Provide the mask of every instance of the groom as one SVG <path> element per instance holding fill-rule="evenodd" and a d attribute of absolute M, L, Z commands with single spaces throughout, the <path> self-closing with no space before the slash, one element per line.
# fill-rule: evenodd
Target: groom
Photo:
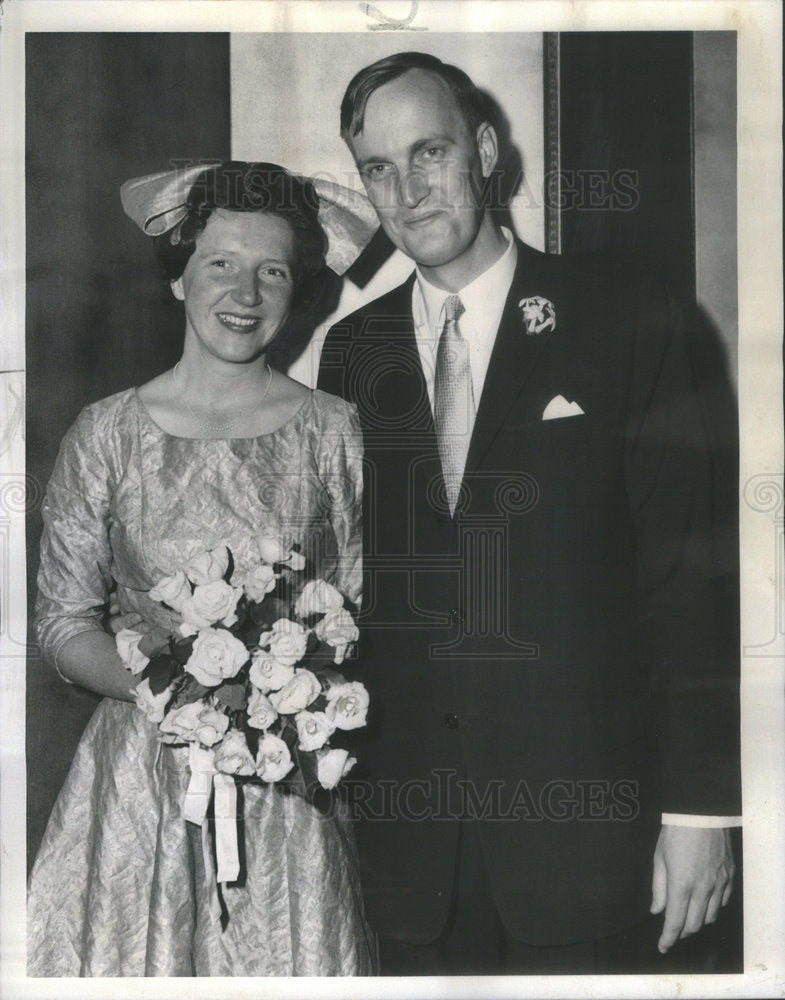
<path fill-rule="evenodd" d="M 484 98 L 464 72 L 421 53 L 399 53 L 363 69 L 350 83 L 341 108 L 341 128 L 386 235 L 418 265 L 408 282 L 335 325 L 324 344 L 319 385 L 358 404 L 365 440 L 365 619 L 360 663 L 375 706 L 362 754 L 369 780 L 356 786 L 355 810 L 369 917 L 380 934 L 384 973 L 626 972 L 636 926 L 645 926 L 647 912 L 664 913 L 658 944 L 661 952 L 713 920 L 730 895 L 734 868 L 728 829 L 739 810 L 734 652 L 720 642 L 724 615 L 716 575 L 716 470 L 710 424 L 692 376 L 693 321 L 658 284 L 604 267 L 537 253 L 498 225 L 485 199 L 498 157 L 497 134 Z M 640 971 L 657 971 L 655 946 Z"/>

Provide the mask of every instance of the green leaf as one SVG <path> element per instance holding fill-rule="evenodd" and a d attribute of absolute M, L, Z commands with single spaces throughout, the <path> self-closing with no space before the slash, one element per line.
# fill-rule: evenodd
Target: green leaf
<path fill-rule="evenodd" d="M 184 682 L 180 690 L 180 700 L 183 704 L 197 701 L 209 693 L 211 689 L 199 683 L 193 675 L 186 673 Z"/>
<path fill-rule="evenodd" d="M 187 662 L 191 655 L 196 637 L 195 635 L 177 639 L 172 638 L 170 641 L 170 652 L 173 658 L 179 663 L 183 665 Z"/>
<path fill-rule="evenodd" d="M 269 630 L 274 622 L 280 618 L 288 616 L 289 609 L 288 603 L 273 593 L 265 595 L 262 601 L 251 605 L 249 611 L 249 617 L 253 622 L 261 627 L 261 631 Z"/>
<path fill-rule="evenodd" d="M 234 712 L 246 708 L 248 701 L 244 681 L 237 682 L 233 680 L 226 682 L 215 689 L 213 693 L 217 700 Z"/>
<path fill-rule="evenodd" d="M 329 687 L 331 687 L 346 683 L 346 677 L 331 665 L 319 671 L 319 678 L 322 683 L 326 682 Z"/>
<path fill-rule="evenodd" d="M 232 630 L 235 635 L 249 650 L 256 647 L 261 633 L 264 630 L 262 626 L 255 624 L 251 621 L 247 620 L 242 627 Z"/>
<path fill-rule="evenodd" d="M 237 617 L 237 623 L 230 629 L 234 633 L 237 629 L 239 631 L 245 624 L 248 618 L 249 614 L 250 603 L 244 594 L 239 600 L 234 611 Z"/>
<path fill-rule="evenodd" d="M 151 693 L 157 695 L 163 692 L 169 685 L 177 674 L 179 667 L 177 660 L 168 653 L 159 653 L 151 659 L 142 672 L 142 677 L 148 679 Z"/>
<path fill-rule="evenodd" d="M 335 649 L 331 645 L 317 639 L 313 633 L 309 633 L 308 642 L 306 652 L 301 661 L 301 666 L 307 666 L 308 669 L 321 675 L 334 664 L 335 654 Z"/>

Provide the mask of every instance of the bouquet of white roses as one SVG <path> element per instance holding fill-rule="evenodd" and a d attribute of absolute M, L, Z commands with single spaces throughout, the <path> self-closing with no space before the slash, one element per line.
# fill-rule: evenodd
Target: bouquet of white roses
<path fill-rule="evenodd" d="M 196 552 L 181 570 L 159 581 L 149 594 L 183 619 L 177 635 L 170 636 L 167 647 L 149 659 L 139 648 L 143 635 L 131 628 L 117 633 L 117 649 L 127 668 L 141 677 L 135 690 L 136 704 L 158 728 L 163 743 L 189 746 L 190 779 L 182 806 L 183 818 L 202 827 L 202 846 L 212 916 L 217 920 L 222 913 L 215 884 L 237 881 L 240 871 L 237 818 L 237 782 L 275 783 L 285 781 L 292 789 L 312 800 L 319 789 L 333 789 L 356 762 L 345 747 L 330 745 L 334 738 L 365 725 L 369 697 L 362 683 L 348 682 L 336 670 L 359 633 L 344 596 L 326 580 L 300 580 L 307 563 L 298 548 L 277 535 L 263 534 L 243 545 L 245 572 L 236 571 L 233 553 L 225 546 Z M 208 840 L 211 802 L 217 867 L 213 880 L 212 852 Z"/>
<path fill-rule="evenodd" d="M 345 747 L 331 746 L 332 737 L 365 725 L 369 694 L 360 682 L 347 682 L 336 670 L 359 633 L 343 594 L 323 579 L 300 582 L 306 561 L 298 549 L 279 536 L 264 534 L 250 541 L 260 558 L 242 575 L 235 571 L 233 555 L 226 545 L 196 553 L 181 570 L 162 580 L 150 592 L 150 597 L 176 612 L 183 619 L 179 635 L 171 637 L 167 648 L 149 659 L 138 650 L 142 634 L 126 629 L 117 635 L 118 652 L 128 668 L 141 677 L 136 689 L 136 704 L 159 728 L 161 741 L 171 744 L 189 744 L 202 750 L 199 766 L 237 780 L 273 783 L 300 773 L 299 788 L 333 788 L 356 762 Z"/>

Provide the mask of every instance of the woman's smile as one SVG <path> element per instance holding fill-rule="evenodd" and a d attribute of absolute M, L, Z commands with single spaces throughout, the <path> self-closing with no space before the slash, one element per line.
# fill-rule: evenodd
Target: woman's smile
<path fill-rule="evenodd" d="M 231 330 L 242 333 L 246 333 L 257 328 L 263 320 L 258 316 L 242 316 L 237 314 L 225 312 L 219 312 L 217 315 L 222 324 Z"/>

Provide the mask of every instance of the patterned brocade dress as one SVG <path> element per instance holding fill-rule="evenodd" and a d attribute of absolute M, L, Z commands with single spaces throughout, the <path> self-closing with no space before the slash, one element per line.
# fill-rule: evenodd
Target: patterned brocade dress
<path fill-rule="evenodd" d="M 30 880 L 28 908 L 28 976 L 294 976 L 371 975 L 376 973 L 375 941 L 365 922 L 353 834 L 349 817 L 338 808 L 324 814 L 297 796 L 269 786 L 245 785 L 238 827 L 246 880 L 222 887 L 226 929 L 211 917 L 200 828 L 182 819 L 181 808 L 189 777 L 188 750 L 159 743 L 156 727 L 133 705 L 108 698 L 99 705 L 84 734 L 50 820 Z M 139 611 L 146 620 L 174 629 L 179 622 L 146 594 L 158 580 L 183 566 L 197 549 L 227 543 L 241 572 L 254 561 L 250 537 L 267 528 L 298 541 L 316 571 L 358 601 L 361 583 L 361 507 L 360 436 L 353 408 L 319 390 L 310 394 L 297 413 L 275 432 L 255 438 L 206 440 L 172 437 L 154 423 L 133 389 L 88 406 L 64 438 L 45 501 L 37 622 L 45 656 L 56 665 L 58 651 L 71 636 L 101 628 L 101 614 L 114 581 L 122 611 Z"/>

